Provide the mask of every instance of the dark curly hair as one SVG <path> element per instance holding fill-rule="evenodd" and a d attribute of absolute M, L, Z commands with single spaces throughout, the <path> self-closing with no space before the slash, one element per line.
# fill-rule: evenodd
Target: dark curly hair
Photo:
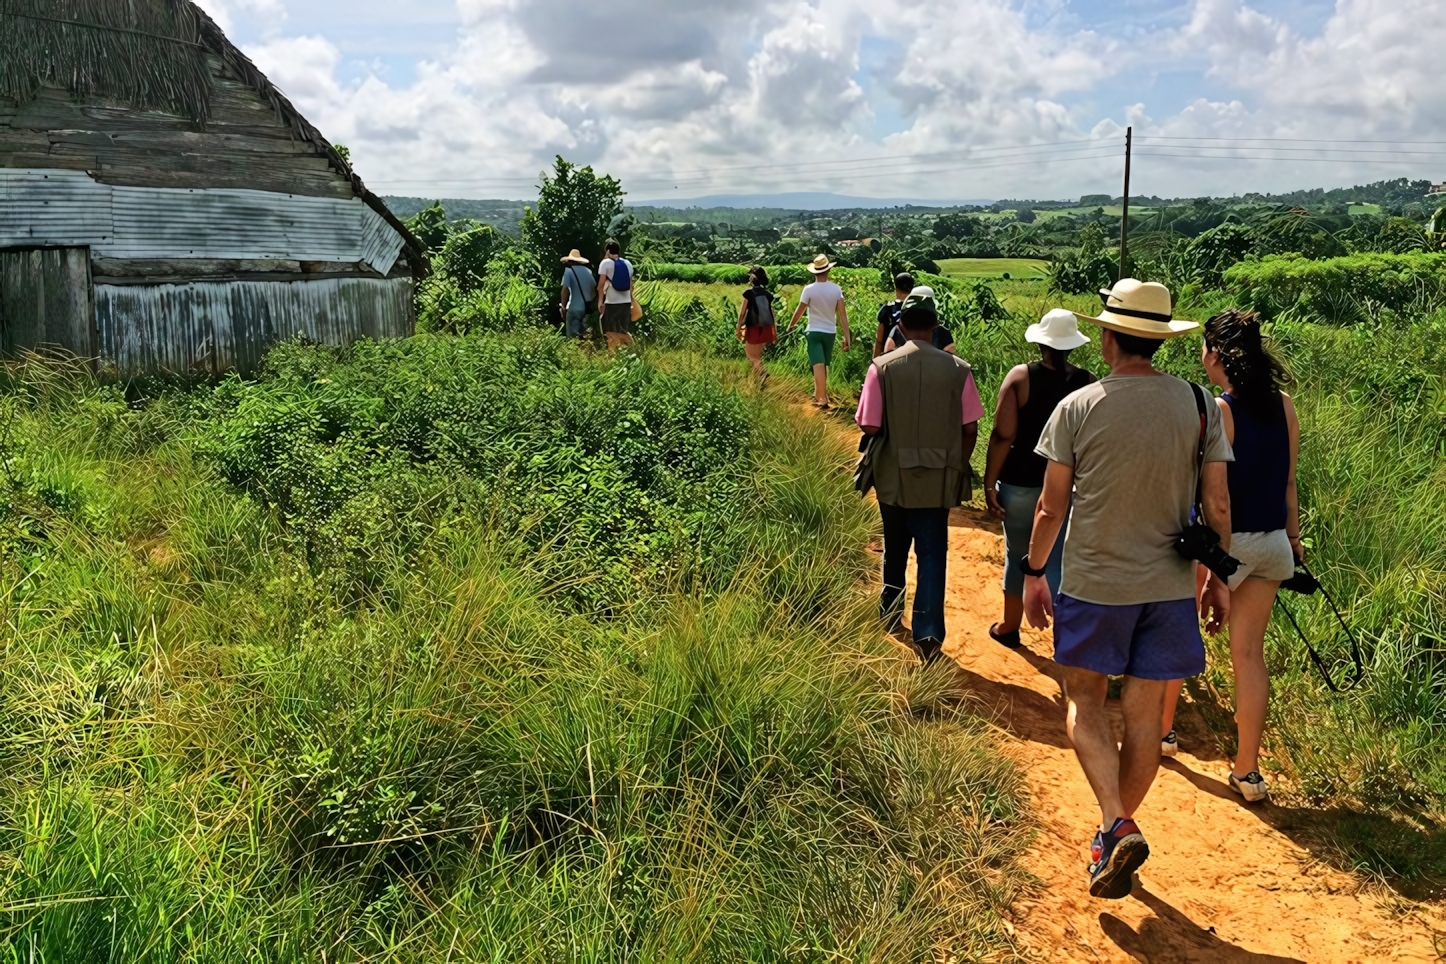
<path fill-rule="evenodd" d="M 750 269 L 748 276 L 748 280 L 753 284 L 760 287 L 767 287 L 769 283 L 769 277 L 767 272 L 763 266 L 755 266 Z"/>
<path fill-rule="evenodd" d="M 1294 379 L 1263 334 L 1258 316 L 1252 312 L 1231 309 L 1209 319 L 1205 324 L 1204 335 L 1207 348 L 1218 354 L 1232 388 L 1232 396 L 1251 413 L 1268 420 L 1283 416 L 1282 390 L 1292 384 Z"/>

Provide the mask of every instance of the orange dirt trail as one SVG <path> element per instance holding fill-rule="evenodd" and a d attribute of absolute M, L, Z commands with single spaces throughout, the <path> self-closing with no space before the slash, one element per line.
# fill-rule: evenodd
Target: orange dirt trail
<path fill-rule="evenodd" d="M 1153 849 L 1130 898 L 1110 902 L 1089 897 L 1085 873 L 1089 839 L 1100 815 L 1065 735 L 1063 703 L 1049 633 L 1025 633 L 1026 649 L 1014 653 L 993 642 L 986 633 L 999 615 L 1003 541 L 995 522 L 975 510 L 961 509 L 952 518 L 946 653 L 952 657 L 984 716 L 1001 728 L 1026 780 L 1039 834 L 1024 863 L 1041 885 L 1011 910 L 1023 956 L 1044 961 L 1175 962 L 1434 962 L 1446 959 L 1446 917 L 1439 906 L 1413 904 L 1323 863 L 1311 851 L 1328 838 L 1329 814 L 1268 804 L 1248 808 L 1226 788 L 1229 762 L 1221 757 L 1201 717 L 1182 702 L 1180 725 L 1182 751 L 1177 761 L 1167 762 L 1137 818 Z"/>

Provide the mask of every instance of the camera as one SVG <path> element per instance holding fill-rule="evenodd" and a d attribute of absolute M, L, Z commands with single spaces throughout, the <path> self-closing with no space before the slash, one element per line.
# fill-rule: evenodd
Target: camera
<path fill-rule="evenodd" d="M 1191 525 L 1177 537 L 1174 547 L 1177 553 L 1187 559 L 1200 562 L 1222 579 L 1228 580 L 1239 570 L 1240 562 L 1222 549 L 1220 545 L 1220 536 L 1208 525 L 1197 523 Z"/>

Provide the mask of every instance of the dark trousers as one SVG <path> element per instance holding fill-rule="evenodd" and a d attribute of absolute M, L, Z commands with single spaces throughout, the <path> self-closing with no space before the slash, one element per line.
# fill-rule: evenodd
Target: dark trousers
<path fill-rule="evenodd" d="M 884 534 L 882 610 L 886 614 L 898 604 L 905 588 L 908 561 L 911 545 L 917 557 L 917 588 L 913 612 L 912 635 L 916 641 L 931 639 L 942 643 L 945 638 L 944 606 L 947 568 L 949 510 L 945 508 L 911 509 L 880 503 Z"/>

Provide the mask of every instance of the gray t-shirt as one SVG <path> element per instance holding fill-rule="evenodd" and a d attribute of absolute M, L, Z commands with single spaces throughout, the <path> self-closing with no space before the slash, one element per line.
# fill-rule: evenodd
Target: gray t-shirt
<path fill-rule="evenodd" d="M 1050 460 L 1075 467 L 1073 510 L 1065 543 L 1061 593 L 1083 601 L 1105 605 L 1129 605 L 1194 598 L 1194 565 L 1174 552 L 1174 540 L 1188 526 L 1196 489 L 1200 415 L 1189 383 L 1171 376 L 1110 376 L 1063 399 L 1044 429 L 1035 452 Z M 1234 461 L 1219 409 L 1207 391 L 1206 462 Z"/>

